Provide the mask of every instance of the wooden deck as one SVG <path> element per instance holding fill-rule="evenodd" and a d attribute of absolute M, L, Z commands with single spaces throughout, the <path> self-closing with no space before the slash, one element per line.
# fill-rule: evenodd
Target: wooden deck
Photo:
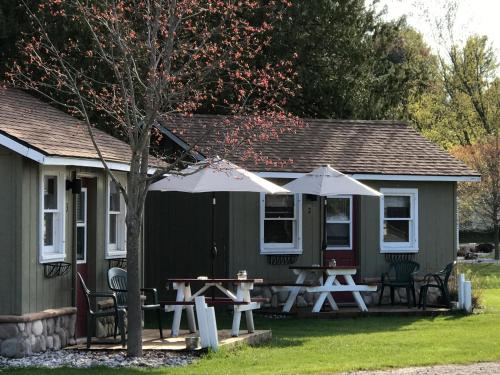
<path fill-rule="evenodd" d="M 175 351 L 186 350 L 185 342 L 185 338 L 189 336 L 194 336 L 195 334 L 190 333 L 186 330 L 181 330 L 178 337 L 166 337 L 160 340 L 158 330 L 154 329 L 147 329 L 143 331 L 143 350 L 156 350 Z M 239 337 L 231 337 L 231 330 L 219 330 L 219 346 L 233 346 L 241 344 L 256 345 L 265 342 L 270 341 L 273 333 L 269 330 L 258 330 L 250 334 L 246 331 L 240 331 Z M 93 339 L 93 343 L 89 350 L 94 350 L 117 351 L 124 350 L 119 342 L 119 336 L 117 340 L 109 339 Z M 85 339 L 79 339 L 77 345 L 66 347 L 65 350 L 87 350 Z"/>
<path fill-rule="evenodd" d="M 425 310 L 419 309 L 414 307 L 410 308 L 404 305 L 394 305 L 396 306 L 387 305 L 377 306 L 369 306 L 367 312 L 361 312 L 357 306 L 339 306 L 339 310 L 323 310 L 317 313 L 313 313 L 311 307 L 303 308 L 294 308 L 288 313 L 282 312 L 281 308 L 277 309 L 268 308 L 257 310 L 256 313 L 264 315 L 286 315 L 295 316 L 301 318 L 323 318 L 332 319 L 353 318 L 379 316 L 414 316 L 419 317 L 445 315 L 453 314 L 454 312 L 448 308 L 440 307 L 429 307 Z"/>

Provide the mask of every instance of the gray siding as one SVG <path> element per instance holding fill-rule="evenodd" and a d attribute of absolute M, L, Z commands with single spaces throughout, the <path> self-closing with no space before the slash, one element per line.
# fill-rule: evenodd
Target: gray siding
<path fill-rule="evenodd" d="M 455 259 L 457 246 L 456 239 L 456 183 L 450 182 L 406 182 L 384 181 L 362 181 L 368 185 L 378 190 L 382 188 L 418 188 L 419 242 L 419 252 L 415 255 L 415 259 L 421 266 L 421 274 L 436 271 Z M 362 197 L 359 222 L 360 264 L 362 277 L 367 278 L 379 277 L 382 272 L 386 270 L 387 266 L 385 255 L 380 252 L 380 239 L 379 230 L 380 226 L 379 205 L 379 199 L 371 197 Z"/>
<path fill-rule="evenodd" d="M 0 294 L 1 298 L 0 309 L 0 314 L 12 314 L 21 309 L 21 296 L 18 292 L 20 289 L 20 276 L 22 273 L 19 250 L 21 237 L 19 229 L 21 218 L 20 205 L 21 207 L 21 194 L 20 194 L 22 183 L 21 177 L 22 165 L 22 158 L 18 155 L 0 146 L 0 248 L 0 253 L 2 261 L 0 263 Z"/>
<path fill-rule="evenodd" d="M 230 243 L 229 264 L 229 276 L 234 276 L 240 270 L 247 270 L 248 275 L 252 277 L 261 277 L 268 281 L 289 280 L 293 278 L 293 273 L 289 270 L 288 265 L 268 265 L 267 255 L 260 255 L 260 243 L 259 239 L 260 233 L 260 196 L 256 193 L 231 193 L 229 213 L 230 221 Z M 320 252 L 321 244 L 318 226 L 319 222 L 319 200 L 312 200 L 304 195 L 302 204 L 303 253 L 299 256 L 295 265 L 308 265 L 320 263 Z"/>

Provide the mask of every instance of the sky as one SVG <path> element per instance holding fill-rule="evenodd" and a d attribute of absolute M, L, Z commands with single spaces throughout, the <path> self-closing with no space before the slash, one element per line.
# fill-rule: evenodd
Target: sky
<path fill-rule="evenodd" d="M 490 41 L 498 56 L 500 56 L 500 0 L 457 0 L 458 6 L 455 31 L 454 32 L 458 41 L 464 41 L 468 35 L 475 34 L 486 35 Z M 431 47 L 437 51 L 441 51 L 438 41 L 431 25 L 434 19 L 442 19 L 444 14 L 444 6 L 447 0 L 380 0 L 377 6 L 378 10 L 387 5 L 387 14 L 385 17 L 389 19 L 397 18 L 406 14 L 408 23 L 422 33 L 426 41 Z M 425 15 L 426 8 L 428 16 Z"/>

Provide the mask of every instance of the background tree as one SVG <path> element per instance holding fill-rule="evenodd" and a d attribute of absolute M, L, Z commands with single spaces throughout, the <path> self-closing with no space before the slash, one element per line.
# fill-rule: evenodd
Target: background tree
<path fill-rule="evenodd" d="M 259 158 L 252 150 L 252 142 L 279 136 L 280 132 L 292 130 L 298 123 L 282 110 L 291 94 L 293 72 L 286 60 L 256 65 L 256 59 L 269 42 L 273 23 L 288 5 L 286 1 L 269 1 L 264 4 L 253 0 L 226 1 L 176 0 L 127 0 L 75 1 L 43 0 L 34 5 L 21 0 L 33 31 L 21 40 L 20 58 L 14 63 L 9 77 L 14 84 L 33 91 L 84 120 L 91 138 L 108 175 L 118 185 L 126 203 L 128 290 L 128 354 L 133 357 L 142 355 L 139 261 L 139 241 L 146 194 L 150 183 L 167 172 L 174 173 L 189 162 L 189 153 L 182 153 L 172 160 L 167 155 L 154 174 L 149 176 L 151 135 L 156 123 L 161 122 L 168 126 L 170 116 L 190 115 L 198 110 L 202 104 L 229 115 L 231 119 L 221 120 L 220 148 L 225 153 L 242 152 L 246 158 Z M 95 116 L 129 143 L 131 152 L 127 186 L 122 186 L 109 168 L 94 140 L 93 129 Z M 258 20 L 250 17 L 258 12 Z M 62 26 L 65 33 L 57 33 Z"/>

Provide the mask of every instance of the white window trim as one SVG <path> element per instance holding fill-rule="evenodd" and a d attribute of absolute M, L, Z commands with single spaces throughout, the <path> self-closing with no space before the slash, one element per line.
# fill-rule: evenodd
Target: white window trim
<path fill-rule="evenodd" d="M 42 263 L 64 261 L 66 257 L 65 240 L 66 203 L 66 192 L 65 167 L 55 168 L 40 167 L 39 180 L 39 262 Z M 48 175 L 57 177 L 57 202 L 58 208 L 56 211 L 44 209 L 44 177 Z M 55 245 L 51 246 L 44 246 L 44 212 L 58 212 L 58 218 L 54 225 L 56 229 L 53 240 Z"/>
<path fill-rule="evenodd" d="M 106 246 L 105 257 L 107 259 L 112 259 L 125 257 L 127 253 L 126 250 L 126 227 L 125 222 L 126 208 L 124 199 L 122 194 L 120 192 L 120 207 L 121 209 L 119 213 L 117 219 L 118 230 L 117 235 L 117 244 L 110 245 L 109 240 L 110 222 L 109 218 L 112 213 L 110 210 L 110 201 L 109 197 L 110 191 L 110 185 L 112 180 L 108 175 L 106 186 L 106 225 L 105 242 Z M 123 184 L 124 181 L 118 180 Z"/>
<path fill-rule="evenodd" d="M 286 244 L 274 244 L 264 242 L 264 230 L 265 208 L 265 193 L 261 193 L 260 196 L 260 254 L 266 255 L 295 254 L 302 254 L 302 194 L 294 194 L 294 204 L 296 223 L 296 230 L 294 234 L 294 243 Z"/>
<path fill-rule="evenodd" d="M 353 250 L 353 199 L 352 195 L 339 195 L 337 196 L 328 196 L 327 199 L 348 198 L 349 202 L 350 217 L 348 221 L 334 221 L 328 222 L 327 219 L 325 225 L 329 223 L 349 224 L 349 246 L 327 246 L 326 250 Z M 324 235 L 327 236 L 326 229 Z M 326 205 L 325 208 L 326 210 Z"/>
<path fill-rule="evenodd" d="M 419 250 L 419 231 L 418 208 L 418 189 L 406 188 L 381 188 L 380 191 L 383 195 L 380 199 L 380 249 L 381 253 L 402 253 L 400 252 L 417 253 Z M 413 224 L 409 226 L 409 242 L 392 242 L 388 243 L 384 242 L 384 200 L 386 195 L 408 196 L 410 197 L 411 211 L 410 213 Z"/>
<path fill-rule="evenodd" d="M 86 193 L 85 194 L 85 198 L 84 202 L 82 202 L 84 210 L 84 221 L 85 222 L 81 223 L 77 221 L 76 224 L 77 228 L 79 227 L 83 227 L 84 229 L 84 256 L 83 260 L 77 260 L 77 264 L 86 264 L 87 262 L 87 229 L 88 225 L 87 208 L 88 197 L 87 192 L 87 188 L 82 188 L 81 191 Z"/>

